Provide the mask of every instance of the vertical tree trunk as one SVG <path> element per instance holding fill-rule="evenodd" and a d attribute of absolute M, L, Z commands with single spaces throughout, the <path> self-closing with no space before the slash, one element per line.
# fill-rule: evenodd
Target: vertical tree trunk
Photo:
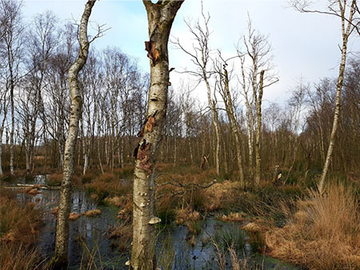
<path fill-rule="evenodd" d="M 1 127 L 0 132 L 0 177 L 3 176 L 2 161 L 3 144 L 2 141 L 3 131 L 3 127 Z"/>
<path fill-rule="evenodd" d="M 67 268 L 69 237 L 69 227 L 68 223 L 71 206 L 71 201 L 72 179 L 74 171 L 74 165 L 75 149 L 78 133 L 82 107 L 82 98 L 80 92 L 78 77 L 78 74 L 85 64 L 88 56 L 89 46 L 90 45 L 87 34 L 87 28 L 90 15 L 96 0 L 88 0 L 85 6 L 80 25 L 79 37 L 80 49 L 78 57 L 74 64 L 70 67 L 68 76 L 71 98 L 70 118 L 69 127 L 69 132 L 65 146 L 63 179 L 60 192 L 59 209 L 57 220 L 55 247 L 55 253 L 51 263 L 55 269 L 63 269 Z"/>
<path fill-rule="evenodd" d="M 212 123 L 214 127 L 215 133 L 215 163 L 216 171 L 217 175 L 220 175 L 220 133 L 219 126 L 218 113 L 216 109 L 216 105 L 215 101 L 212 100 L 211 95 L 211 90 L 209 82 L 208 82 L 205 69 L 203 69 L 204 76 L 204 80 L 206 84 L 207 88 L 207 93 L 208 101 L 211 111 L 212 119 Z"/>
<path fill-rule="evenodd" d="M 261 120 L 262 114 L 261 110 L 262 102 L 263 89 L 264 73 L 264 69 L 260 72 L 259 91 L 256 102 L 257 123 L 256 129 L 255 140 L 255 158 L 256 156 L 255 165 L 255 186 L 258 187 L 260 183 L 261 173 L 261 165 L 260 146 L 261 126 L 262 125 Z"/>
<path fill-rule="evenodd" d="M 245 187 L 244 173 L 242 161 L 241 148 L 240 130 L 236 119 L 235 114 L 234 108 L 230 91 L 229 79 L 228 72 L 226 68 L 226 65 L 223 66 L 224 74 L 223 72 L 224 80 L 224 87 L 226 98 L 225 96 L 226 103 L 225 101 L 226 109 L 226 110 L 228 114 L 233 135 L 235 139 L 236 149 L 236 153 L 237 163 L 239 171 L 239 180 L 241 184 L 242 187 Z"/>
<path fill-rule="evenodd" d="M 246 85 L 246 79 L 244 65 L 245 61 L 244 57 L 239 56 L 241 64 L 242 84 L 245 99 L 246 111 L 246 118 L 248 141 L 248 159 L 250 175 L 251 185 L 254 186 L 253 171 L 253 161 L 254 131 L 254 117 L 251 104 L 250 103 L 248 95 L 248 91 Z"/>
<path fill-rule="evenodd" d="M 157 4 L 147 0 L 143 0 L 148 15 L 149 41 L 144 43 L 150 59 L 151 76 L 147 116 L 146 123 L 142 133 L 142 138 L 135 152 L 136 160 L 134 175 L 133 200 L 133 242 L 131 258 L 131 268 L 135 270 L 144 269 L 156 269 L 155 252 L 155 241 L 156 241 L 154 224 L 160 219 L 154 217 L 154 188 L 155 190 L 154 175 L 156 158 L 163 130 L 165 120 L 167 104 L 167 96 L 169 81 L 168 48 L 168 41 L 171 27 L 177 12 L 183 1 L 173 0 L 158 1 Z"/>
<path fill-rule="evenodd" d="M 335 107 L 333 124 L 327 153 L 323 170 L 319 183 L 318 188 L 320 193 L 323 193 L 326 176 L 329 168 L 334 146 L 336 133 L 338 126 L 340 111 L 341 101 L 340 103 L 341 96 L 341 92 L 343 84 L 346 61 L 347 51 L 347 46 L 349 35 L 351 34 L 353 25 L 352 24 L 354 12 L 355 12 L 356 2 L 357 1 L 353 0 L 350 7 L 350 11 L 349 18 L 345 18 L 345 11 L 346 5 L 342 6 L 343 5 L 339 2 L 340 11 L 341 11 L 342 34 L 341 63 L 339 69 L 339 74 L 337 82 Z M 344 25 L 347 23 L 347 26 Z"/>
<path fill-rule="evenodd" d="M 14 105 L 14 81 L 12 77 L 11 78 L 10 93 L 10 97 L 11 115 L 11 122 L 10 141 L 10 169 L 11 175 L 15 175 L 14 170 L 14 140 L 15 124 Z"/>

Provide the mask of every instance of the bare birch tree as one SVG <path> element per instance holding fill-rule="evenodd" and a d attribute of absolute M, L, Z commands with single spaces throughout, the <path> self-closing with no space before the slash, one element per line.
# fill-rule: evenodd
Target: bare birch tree
<path fill-rule="evenodd" d="M 341 52 L 341 60 L 339 68 L 339 73 L 336 88 L 336 95 L 334 115 L 333 122 L 328 149 L 321 177 L 318 186 L 319 192 L 323 194 L 325 181 L 330 164 L 334 147 L 336 132 L 337 132 L 340 115 L 341 99 L 341 94 L 343 85 L 347 54 L 349 36 L 355 31 L 359 31 L 360 21 L 359 23 L 357 1 L 353 0 L 349 1 L 345 0 L 329 0 L 327 6 L 327 10 L 315 10 L 311 9 L 311 3 L 307 0 L 295 0 L 290 3 L 299 11 L 305 13 L 317 13 L 339 17 L 341 24 L 341 31 L 342 43 L 340 48 Z"/>
<path fill-rule="evenodd" d="M 228 116 L 231 129 L 233 135 L 235 139 L 236 156 L 239 173 L 239 180 L 243 188 L 247 184 L 245 183 L 242 157 L 241 144 L 241 140 L 240 135 L 241 133 L 240 128 L 236 114 L 234 101 L 230 89 L 230 77 L 227 66 L 228 66 L 227 60 L 224 60 L 219 53 L 220 60 L 216 67 L 216 71 L 219 77 L 218 81 L 218 85 L 219 91 L 223 99 L 225 105 L 225 109 Z"/>
<path fill-rule="evenodd" d="M 0 16 L 2 28 L 2 33 L 1 35 L 3 44 L 1 53 L 4 57 L 4 61 L 6 66 L 6 89 L 9 93 L 11 122 L 10 137 L 10 171 L 13 176 L 14 174 L 14 147 L 15 125 L 15 104 L 14 106 L 15 89 L 21 77 L 21 63 L 20 59 L 23 53 L 23 33 L 24 29 L 21 20 L 21 9 L 22 3 L 15 0 L 0 0 Z"/>
<path fill-rule="evenodd" d="M 247 110 L 251 110 L 249 112 L 248 120 L 256 122 L 255 123 L 255 184 L 256 188 L 260 184 L 261 172 L 261 156 L 260 152 L 261 142 L 262 114 L 262 101 L 264 88 L 268 87 L 279 81 L 278 79 L 273 73 L 272 55 L 270 55 L 271 47 L 267 37 L 255 30 L 252 26 L 251 20 L 248 21 L 248 35 L 243 37 L 243 43 L 246 51 L 243 54 L 238 46 L 237 50 L 241 61 L 242 74 L 243 78 L 242 82 L 243 88 L 249 86 L 252 92 L 252 96 L 255 108 L 256 117 L 252 111 L 252 107 L 247 96 L 249 90 L 245 88 L 244 92 L 246 99 Z M 244 57 L 249 58 L 250 62 L 248 72 L 244 71 Z M 246 76 L 248 83 L 243 77 Z"/>
<path fill-rule="evenodd" d="M 192 62 L 195 66 L 197 70 L 191 71 L 184 71 L 187 73 L 197 78 L 199 84 L 202 80 L 205 83 L 207 91 L 208 106 L 210 107 L 212 118 L 212 122 L 215 132 L 215 164 L 217 175 L 221 174 L 220 173 L 220 127 L 216 105 L 217 104 L 215 96 L 214 91 L 211 86 L 210 81 L 212 73 L 208 71 L 209 65 L 210 60 L 211 62 L 209 45 L 210 31 L 208 25 L 209 25 L 210 15 L 205 15 L 203 9 L 203 3 L 201 9 L 201 15 L 203 20 L 204 26 L 199 21 L 192 25 L 188 21 L 186 23 L 191 34 L 194 38 L 197 43 L 192 45 L 192 51 L 188 49 L 177 38 L 173 43 L 176 45 L 184 52 L 189 56 Z"/>
<path fill-rule="evenodd" d="M 172 25 L 176 15 L 181 6 L 184 1 L 174 0 L 160 0 L 155 3 L 147 0 L 142 0 L 148 14 L 148 25 L 149 41 L 145 41 L 145 47 L 148 53 L 150 60 L 150 66 L 151 74 L 147 116 L 145 125 L 143 129 L 139 134 L 142 138 L 135 152 L 136 161 L 134 175 L 133 198 L 133 243 L 131 257 L 131 268 L 136 270 L 143 269 L 156 269 L 155 252 L 155 241 L 156 241 L 154 224 L 158 222 L 159 218 L 154 218 L 154 212 L 155 164 L 160 141 L 162 137 L 163 127 L 165 121 L 167 104 L 167 97 L 169 81 L 168 41 Z"/>
<path fill-rule="evenodd" d="M 300 124 L 301 115 L 305 101 L 305 96 L 309 89 L 309 85 L 305 85 L 301 79 L 296 87 L 292 92 L 292 95 L 289 101 L 289 105 L 291 109 L 291 132 L 289 136 L 289 142 L 293 147 L 289 147 L 293 149 L 293 156 L 290 167 L 284 182 L 285 183 L 287 182 L 293 169 L 297 156 L 299 143 L 298 142 L 299 136 L 298 131 Z"/>
<path fill-rule="evenodd" d="M 56 269 L 63 269 L 67 267 L 68 259 L 69 231 L 69 216 L 71 208 L 71 201 L 72 179 L 74 171 L 74 164 L 75 148 L 78 135 L 79 123 L 81 117 L 82 105 L 82 97 L 80 91 L 78 76 L 80 71 L 86 63 L 89 51 L 89 46 L 91 42 L 89 42 L 87 30 L 89 19 L 91 12 L 96 0 L 88 0 L 85 7 L 81 20 L 79 30 L 79 41 L 80 45 L 78 58 L 76 60 L 69 69 L 68 76 L 71 98 L 70 120 L 69 127 L 69 131 L 65 146 L 63 179 L 60 192 L 59 209 L 57 220 L 55 246 L 55 254 L 50 264 Z"/>

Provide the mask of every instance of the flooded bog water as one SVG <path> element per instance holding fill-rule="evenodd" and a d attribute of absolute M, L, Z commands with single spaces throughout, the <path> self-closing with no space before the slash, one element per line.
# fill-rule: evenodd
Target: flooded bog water
<path fill-rule="evenodd" d="M 78 213 L 83 213 L 89 210 L 97 209 L 101 210 L 101 215 L 93 217 L 80 216 L 77 220 L 70 221 L 69 269 L 79 269 L 81 265 L 86 269 L 86 263 L 88 256 L 93 256 L 97 262 L 99 269 L 128 269 L 125 263 L 129 258 L 129 252 L 120 252 L 108 237 L 109 229 L 118 225 L 120 221 L 116 218 L 119 208 L 110 206 L 97 204 L 82 190 L 74 190 L 72 196 L 72 205 L 71 212 Z M 156 250 L 158 257 L 158 265 L 163 269 L 219 269 L 218 262 L 218 254 L 214 244 L 214 239 L 218 230 L 239 230 L 239 225 L 224 223 L 212 217 L 207 217 L 200 225 L 201 229 L 198 235 L 189 240 L 188 231 L 186 226 L 169 225 L 158 230 Z M 44 225 L 41 230 L 39 244 L 44 258 L 51 259 L 54 249 L 56 218 L 52 211 L 58 205 L 59 197 L 59 190 L 42 190 L 39 194 L 33 195 L 22 193 L 17 193 L 17 199 L 22 202 L 31 202 L 36 204 L 43 212 Z M 297 269 L 276 261 L 272 261 L 262 256 L 252 257 L 248 269 Z M 21 184 L 37 184 L 42 185 L 46 184 L 46 176 L 36 176 L 32 181 L 21 178 L 17 179 L 12 185 Z M 249 245 L 241 253 L 251 257 Z M 224 269 L 233 269 L 231 264 L 227 264 Z"/>

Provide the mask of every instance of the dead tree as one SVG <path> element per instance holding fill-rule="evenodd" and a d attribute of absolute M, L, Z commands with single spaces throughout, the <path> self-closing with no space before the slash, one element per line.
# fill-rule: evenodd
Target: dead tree
<path fill-rule="evenodd" d="M 178 38 L 174 42 L 179 48 L 189 56 L 196 69 L 195 71 L 184 71 L 184 73 L 187 73 L 197 78 L 199 83 L 203 81 L 205 83 L 207 91 L 208 106 L 210 107 L 212 118 L 212 123 L 214 128 L 215 134 L 215 164 L 217 175 L 221 174 L 220 173 L 220 126 L 218 116 L 218 111 L 216 107 L 216 96 L 211 96 L 215 93 L 210 84 L 211 73 L 208 69 L 211 59 L 210 55 L 211 51 L 209 47 L 210 30 L 208 26 L 210 18 L 210 15 L 205 15 L 202 6 L 201 13 L 203 20 L 203 25 L 198 21 L 195 25 L 191 25 L 188 21 L 186 23 L 190 32 L 194 38 L 197 43 L 192 45 L 192 50 L 185 48 Z"/>

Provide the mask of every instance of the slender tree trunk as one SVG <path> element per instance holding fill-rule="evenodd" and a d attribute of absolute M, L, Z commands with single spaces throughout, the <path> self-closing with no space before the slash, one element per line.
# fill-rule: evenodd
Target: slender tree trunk
<path fill-rule="evenodd" d="M 356 2 L 357 1 L 353 0 L 350 9 L 351 7 L 349 18 L 345 18 L 345 10 L 346 6 L 341 7 L 340 2 L 339 4 L 341 12 L 342 34 L 342 46 L 341 53 L 342 51 L 341 59 L 341 63 L 339 69 L 339 74 L 337 82 L 336 95 L 335 107 L 333 124 L 328 148 L 327 154 L 320 181 L 318 187 L 320 193 L 323 193 L 326 176 L 329 168 L 333 151 L 335 140 L 336 133 L 338 126 L 339 118 L 340 114 L 341 98 L 341 92 L 343 84 L 345 70 L 347 51 L 347 45 L 349 36 L 351 33 L 353 17 L 355 10 Z M 347 21 L 347 27 L 344 25 Z"/>
<path fill-rule="evenodd" d="M 250 175 L 251 183 L 252 187 L 254 185 L 253 172 L 253 167 L 254 137 L 254 117 L 252 109 L 252 107 L 249 100 L 248 93 L 246 85 L 246 79 L 244 65 L 245 59 L 242 57 L 240 57 L 241 65 L 242 83 L 245 100 L 246 110 L 246 117 L 248 141 L 248 159 Z"/>
<path fill-rule="evenodd" d="M 101 133 L 100 134 L 101 127 L 100 114 L 98 110 L 97 112 L 97 122 L 98 120 L 97 127 L 97 136 L 98 134 L 97 143 L 97 155 L 99 164 L 102 174 L 104 174 L 104 171 L 101 158 L 101 149 L 100 145 Z"/>
<path fill-rule="evenodd" d="M 226 103 L 225 101 L 226 108 L 229 118 L 232 131 L 233 135 L 235 139 L 236 149 L 236 153 L 237 163 L 239 171 L 239 180 L 241 184 L 242 187 L 245 187 L 244 173 L 242 161 L 241 148 L 241 143 L 239 126 L 236 119 L 235 114 L 234 108 L 230 91 L 228 72 L 225 65 L 224 64 L 223 70 L 224 68 L 224 74 L 223 72 L 224 80 L 224 87 L 226 98 L 225 96 Z"/>
<path fill-rule="evenodd" d="M 10 95 L 11 116 L 11 122 L 10 141 L 10 171 L 11 175 L 15 175 L 14 170 L 14 140 L 15 124 L 14 105 L 14 85 L 13 78 L 11 78 Z"/>
<path fill-rule="evenodd" d="M 68 257 L 69 233 L 69 216 L 71 208 L 71 202 L 72 180 L 74 169 L 75 148 L 79 129 L 79 122 L 81 117 L 82 103 L 82 98 L 80 92 L 78 77 L 78 74 L 85 64 L 88 56 L 89 46 L 90 45 L 87 34 L 87 28 L 90 15 L 96 0 L 88 0 L 87 2 L 81 19 L 79 37 L 80 49 L 78 57 L 74 64 L 70 67 L 68 76 L 71 98 L 70 118 L 69 127 L 69 132 L 65 146 L 63 179 L 60 192 L 59 209 L 57 220 L 55 247 L 55 253 L 52 262 L 55 269 L 64 269 L 67 267 Z"/>
<path fill-rule="evenodd" d="M 215 101 L 212 100 L 211 95 L 211 88 L 209 82 L 208 82 L 205 69 L 203 67 L 203 77 L 206 84 L 207 90 L 207 95 L 208 101 L 211 111 L 212 119 L 212 123 L 214 127 L 215 133 L 215 163 L 216 171 L 217 175 L 220 175 L 220 134 L 219 125 L 218 114 L 216 109 L 216 105 Z"/>
<path fill-rule="evenodd" d="M 261 173 L 261 165 L 260 146 L 261 126 L 262 124 L 261 119 L 262 115 L 261 108 L 262 104 L 263 86 L 264 74 L 265 71 L 263 69 L 260 73 L 259 92 L 256 102 L 257 122 L 255 138 L 255 158 L 256 156 L 255 165 L 255 186 L 258 187 L 260 183 Z"/>
<path fill-rule="evenodd" d="M 3 132 L 3 128 L 1 128 L 0 133 L 0 176 L 3 176 L 2 161 L 3 144 L 2 141 Z"/>
<path fill-rule="evenodd" d="M 226 145 L 225 138 L 224 134 L 222 134 L 223 140 L 222 139 L 223 159 L 223 167 L 224 165 L 223 169 L 225 174 L 228 174 L 229 170 L 228 159 L 228 155 L 229 155 L 231 154 L 226 151 Z M 231 142 L 230 143 L 231 145 Z"/>
<path fill-rule="evenodd" d="M 168 43 L 169 36 L 172 24 L 177 12 L 183 1 L 173 0 L 160 1 L 155 4 L 150 1 L 143 0 L 148 15 L 149 41 L 145 45 L 150 60 L 151 76 L 146 124 L 142 133 L 143 137 L 138 145 L 136 153 L 136 162 L 134 174 L 133 201 L 133 242 L 131 258 L 131 268 L 135 270 L 146 269 L 152 270 L 156 268 L 155 251 L 155 244 L 156 238 L 154 225 L 159 219 L 154 217 L 154 197 L 155 181 L 154 177 L 156 157 L 160 145 L 166 113 L 167 103 L 167 95 L 169 82 Z"/>

